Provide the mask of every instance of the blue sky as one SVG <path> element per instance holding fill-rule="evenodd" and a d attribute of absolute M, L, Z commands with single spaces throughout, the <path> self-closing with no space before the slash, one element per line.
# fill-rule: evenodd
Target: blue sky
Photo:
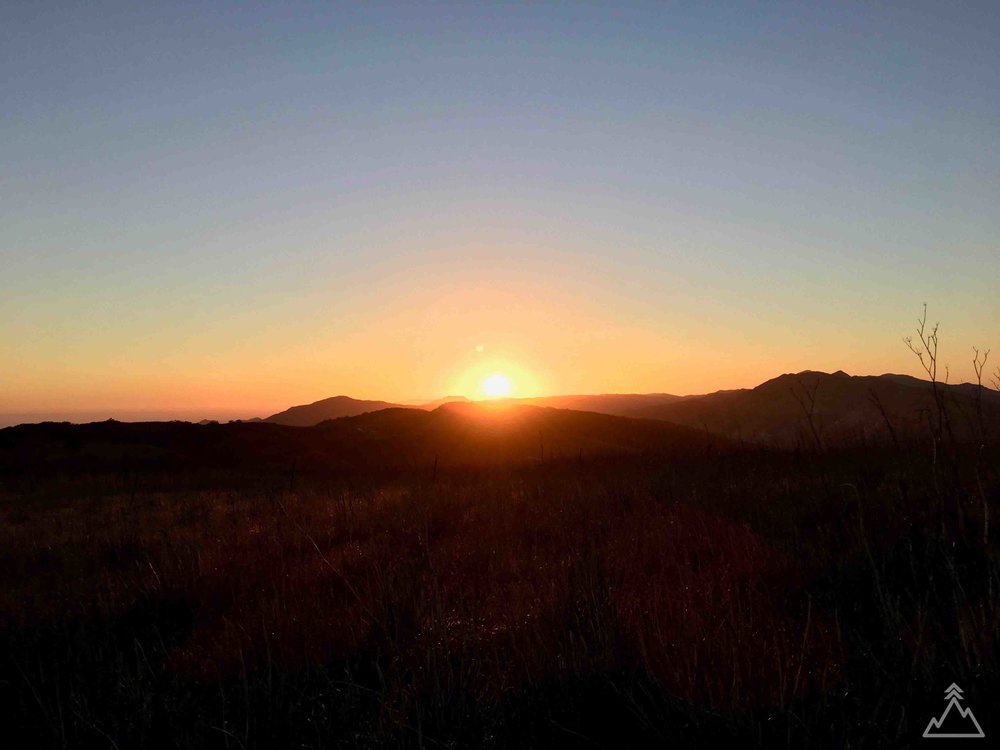
<path fill-rule="evenodd" d="M 0 365 L 0 411 L 88 408 L 264 408 L 341 393 L 391 399 L 434 397 L 465 386 L 481 346 L 522 377 L 523 392 L 698 391 L 749 385 L 783 371 L 811 368 L 869 372 L 914 370 L 900 341 L 925 301 L 942 324 L 943 347 L 959 380 L 971 376 L 971 346 L 997 346 L 1000 245 L 1000 9 L 993 3 L 701 3 L 377 4 L 219 3 L 4 3 L 0 16 L 0 344 L 8 354 Z"/>

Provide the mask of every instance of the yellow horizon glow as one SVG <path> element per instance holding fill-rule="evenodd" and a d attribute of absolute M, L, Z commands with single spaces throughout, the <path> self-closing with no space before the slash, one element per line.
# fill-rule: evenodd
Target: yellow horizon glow
<path fill-rule="evenodd" d="M 566 256 L 555 267 L 515 244 L 481 244 L 463 242 L 461 259 L 453 246 L 420 256 L 425 272 L 417 277 L 402 267 L 384 267 L 324 285 L 265 304 L 226 306 L 209 296 L 204 307 L 132 305 L 133 315 L 119 315 L 121 305 L 84 307 L 61 297 L 39 313 L 38 336 L 16 336 L 10 317 L 0 324 L 0 340 L 6 333 L 10 355 L 0 362 L 0 413 L 147 410 L 259 416 L 337 395 L 414 405 L 454 396 L 482 400 L 484 379 L 497 372 L 510 379 L 514 398 L 534 398 L 548 395 L 663 392 L 684 395 L 755 386 L 784 372 L 843 369 L 851 374 L 921 373 L 899 338 L 911 332 L 909 310 L 843 319 L 833 324 L 808 318 L 810 335 L 790 326 L 791 313 L 782 306 L 752 315 L 726 298 L 699 299 L 668 277 L 650 273 L 649 282 L 672 290 L 652 304 L 615 274 L 615 267 L 597 262 L 585 267 Z M 951 364 L 952 379 L 968 380 L 971 374 L 963 351 L 965 343 L 989 344 L 983 331 L 991 313 L 977 308 L 963 318 L 939 301 L 932 312 L 943 320 L 942 362 Z M 516 266 L 487 259 L 519 257 Z"/>

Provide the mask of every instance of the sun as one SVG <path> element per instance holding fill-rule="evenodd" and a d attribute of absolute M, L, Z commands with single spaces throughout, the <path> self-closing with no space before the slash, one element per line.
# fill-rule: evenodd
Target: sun
<path fill-rule="evenodd" d="M 482 393 L 489 398 L 501 398 L 509 396 L 512 390 L 512 383 L 509 377 L 501 373 L 493 373 L 484 379 L 481 386 Z"/>

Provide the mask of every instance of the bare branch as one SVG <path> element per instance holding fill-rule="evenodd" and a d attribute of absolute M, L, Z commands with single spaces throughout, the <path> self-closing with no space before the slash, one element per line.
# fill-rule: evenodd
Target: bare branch
<path fill-rule="evenodd" d="M 917 319 L 916 337 L 910 336 L 904 337 L 903 341 L 919 361 L 931 384 L 931 389 L 936 411 L 936 421 L 930 426 L 935 449 L 935 466 L 938 446 L 946 435 L 951 438 L 951 426 L 945 400 L 945 393 L 939 383 L 938 376 L 939 322 L 929 327 L 927 321 L 927 304 L 924 303 L 921 317 Z M 950 378 L 950 372 L 946 366 L 945 385 Z"/>
<path fill-rule="evenodd" d="M 869 387 L 869 397 L 880 413 L 892 439 L 893 443 L 898 450 L 899 447 L 899 441 L 895 430 L 881 400 L 873 389 Z"/>
<path fill-rule="evenodd" d="M 974 354 L 973 364 L 978 383 L 981 388 L 982 385 L 983 375 L 988 358 L 991 351 L 989 348 L 982 353 L 977 347 L 972 347 Z M 1000 368 L 996 371 L 1000 374 Z"/>
<path fill-rule="evenodd" d="M 988 438 L 986 426 L 986 421 L 984 418 L 982 401 L 983 383 L 983 374 L 990 352 L 989 348 L 981 353 L 978 348 L 973 347 L 974 356 L 973 363 L 977 383 L 976 400 L 976 415 L 981 438 L 984 444 L 987 442 Z"/>
<path fill-rule="evenodd" d="M 819 384 L 818 380 L 813 384 L 812 388 L 807 387 L 800 377 L 796 381 L 802 392 L 802 397 L 797 393 L 794 387 L 790 389 L 793 396 L 799 404 L 803 411 L 817 448 L 822 450 L 823 444 L 815 418 L 816 402 L 816 394 Z"/>

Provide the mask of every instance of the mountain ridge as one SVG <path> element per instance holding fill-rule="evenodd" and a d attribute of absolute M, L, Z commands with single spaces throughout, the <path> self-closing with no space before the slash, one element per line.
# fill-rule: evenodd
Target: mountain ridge
<path fill-rule="evenodd" d="M 362 400 L 343 395 L 338 395 L 307 404 L 297 405 L 262 419 L 261 421 L 289 426 L 312 426 L 328 419 L 356 416 L 369 412 L 390 408 L 402 407 L 404 405 L 378 400 Z"/>
<path fill-rule="evenodd" d="M 701 455 L 728 443 L 694 429 L 665 422 L 527 405 L 452 402 L 431 410 L 400 406 L 329 420 L 307 428 L 264 422 L 197 423 L 185 422 L 119 422 L 112 420 L 79 425 L 67 423 L 28 424 L 0 429 L 0 474 L 30 471 L 133 471 L 154 472 L 192 468 L 306 469 L 318 472 L 354 472 L 410 469 L 432 466 L 476 467 L 615 456 L 659 456 L 665 459 Z"/>
<path fill-rule="evenodd" d="M 928 417 L 937 411 L 931 382 L 910 376 L 893 374 L 851 376 L 839 370 L 834 373 L 807 370 L 797 373 L 785 373 L 751 388 L 688 397 L 679 401 L 635 411 L 630 416 L 660 419 L 688 426 L 700 426 L 710 432 L 735 439 L 784 447 L 822 444 L 827 441 L 848 439 L 881 440 L 927 435 Z M 969 440 L 980 432 L 978 399 L 981 394 L 983 423 L 1000 427 L 1000 392 L 968 383 L 936 384 L 950 416 L 950 424 L 957 437 Z"/>
<path fill-rule="evenodd" d="M 931 382 L 909 375 L 886 373 L 879 375 L 851 375 L 840 369 L 830 373 L 814 370 L 806 370 L 780 374 L 753 387 L 682 396 L 667 393 L 579 394 L 503 399 L 478 403 L 459 396 L 416 405 L 360 400 L 340 396 L 290 408 L 262 421 L 297 426 L 309 426 L 333 419 L 356 416 L 385 409 L 432 410 L 453 404 L 485 403 L 543 407 L 670 422 L 738 440 L 786 447 L 846 438 L 882 439 L 926 433 L 926 415 L 936 410 Z M 971 383 L 947 384 L 937 383 L 946 405 L 953 411 L 952 426 L 962 438 L 972 436 L 979 428 L 979 399 L 981 395 L 983 421 L 1000 426 L 1000 392 Z"/>

